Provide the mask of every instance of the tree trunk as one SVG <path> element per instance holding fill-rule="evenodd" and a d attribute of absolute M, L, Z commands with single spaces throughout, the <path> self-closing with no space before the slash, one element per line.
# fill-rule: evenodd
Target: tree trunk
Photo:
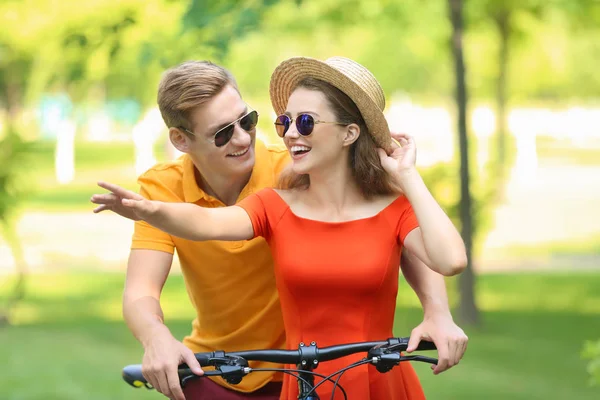
<path fill-rule="evenodd" d="M 495 15 L 494 19 L 500 38 L 500 47 L 498 55 L 498 75 L 496 85 L 497 130 L 497 153 L 496 178 L 501 198 L 505 183 L 506 175 L 506 152 L 507 132 L 506 125 L 507 117 L 506 113 L 507 99 L 507 82 L 509 50 L 510 18 L 510 13 L 506 10 L 502 10 Z"/>
<path fill-rule="evenodd" d="M 456 100 L 458 111 L 458 125 L 460 156 L 460 173 L 461 189 L 460 204 L 461 232 L 466 248 L 468 260 L 467 268 L 458 278 L 460 296 L 459 313 L 459 319 L 462 323 L 474 325 L 479 323 L 479 312 L 476 305 L 474 293 L 475 281 L 472 262 L 473 229 L 472 212 L 472 201 L 470 193 L 467 127 L 467 104 L 468 100 L 465 75 L 466 75 L 463 52 L 463 7 L 462 0 L 448 0 L 450 17 L 453 29 L 452 34 L 452 48 L 455 67 L 456 89 Z"/>

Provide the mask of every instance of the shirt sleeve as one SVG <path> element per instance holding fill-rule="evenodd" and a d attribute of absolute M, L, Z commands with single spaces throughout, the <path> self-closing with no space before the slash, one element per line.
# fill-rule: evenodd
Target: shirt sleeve
<path fill-rule="evenodd" d="M 144 221 L 136 221 L 135 223 L 131 249 L 156 250 L 174 254 L 175 245 L 171 236 L 168 234 L 152 226 Z M 147 199 L 153 199 L 148 188 L 159 184 L 143 176 L 138 181 L 140 184 L 140 189 L 139 193 Z"/>
<path fill-rule="evenodd" d="M 254 237 L 263 237 L 267 240 L 269 240 L 271 232 L 267 210 L 263 198 L 259 195 L 263 192 L 259 192 L 250 195 L 236 204 L 238 206 L 244 209 L 249 216 L 253 226 L 254 232 Z"/>
<path fill-rule="evenodd" d="M 410 203 L 407 198 L 403 196 L 401 200 L 401 206 L 400 219 L 399 217 L 397 236 L 400 244 L 403 245 L 405 239 L 408 234 L 413 230 L 419 227 L 419 224 L 413 209 Z"/>

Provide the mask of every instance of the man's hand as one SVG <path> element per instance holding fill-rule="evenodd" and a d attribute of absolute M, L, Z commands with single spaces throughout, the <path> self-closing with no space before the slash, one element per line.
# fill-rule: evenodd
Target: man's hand
<path fill-rule="evenodd" d="M 453 366 L 458 364 L 465 352 L 467 347 L 468 339 L 463 330 L 455 324 L 449 313 L 445 313 L 440 312 L 425 317 L 422 323 L 412 330 L 407 350 L 408 354 L 415 350 L 421 340 L 425 340 L 433 342 L 436 346 L 438 350 L 438 364 L 431 367 L 435 375 L 445 371 Z"/>
<path fill-rule="evenodd" d="M 147 381 L 159 392 L 173 400 L 186 400 L 180 384 L 178 373 L 178 365 L 185 363 L 189 366 L 193 373 L 200 376 L 204 373 L 195 357 L 193 352 L 172 336 L 166 327 L 162 326 L 159 330 L 155 330 L 151 338 L 143 343 L 145 350 L 142 365 L 142 372 Z"/>

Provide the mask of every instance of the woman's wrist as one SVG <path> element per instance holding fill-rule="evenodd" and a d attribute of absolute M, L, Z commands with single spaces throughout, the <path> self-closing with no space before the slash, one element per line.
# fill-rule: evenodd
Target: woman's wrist
<path fill-rule="evenodd" d="M 422 179 L 418 171 L 415 167 L 412 167 L 396 172 L 395 179 L 398 184 L 401 188 L 404 193 L 408 196 L 408 192 L 414 191 L 414 188 L 418 187 L 418 185 L 423 183 Z"/>

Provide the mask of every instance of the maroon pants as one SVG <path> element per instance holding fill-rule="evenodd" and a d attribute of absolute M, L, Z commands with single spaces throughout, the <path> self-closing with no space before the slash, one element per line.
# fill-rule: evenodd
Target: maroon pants
<path fill-rule="evenodd" d="M 237 392 L 223 387 L 206 378 L 198 378 L 187 382 L 184 389 L 184 394 L 187 400 L 245 400 L 249 399 L 256 400 L 279 400 L 282 388 L 282 382 L 272 382 L 252 393 L 247 393 Z"/>

